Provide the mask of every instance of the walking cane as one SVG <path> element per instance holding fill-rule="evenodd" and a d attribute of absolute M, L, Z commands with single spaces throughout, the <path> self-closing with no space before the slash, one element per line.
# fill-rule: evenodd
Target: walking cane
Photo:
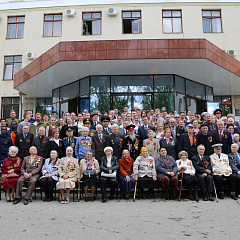
<path fill-rule="evenodd" d="M 134 195 L 133 202 L 135 202 L 136 194 L 137 184 L 137 180 L 135 183 Z"/>
<path fill-rule="evenodd" d="M 215 193 L 216 201 L 218 204 L 218 200 L 217 193 L 214 180 L 213 181 L 213 185 Z"/>
<path fill-rule="evenodd" d="M 182 187 L 183 177 L 183 173 L 184 169 L 182 169 L 181 182 L 180 189 L 179 198 L 179 202 L 181 199 L 181 193 Z"/>

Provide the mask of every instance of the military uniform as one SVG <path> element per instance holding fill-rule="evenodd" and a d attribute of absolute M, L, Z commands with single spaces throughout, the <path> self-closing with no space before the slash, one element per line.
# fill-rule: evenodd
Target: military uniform
<path fill-rule="evenodd" d="M 135 139 L 133 142 L 132 140 L 129 136 L 128 134 L 123 140 L 123 146 L 122 150 L 127 149 L 130 153 L 131 158 L 134 160 L 139 156 L 141 147 L 140 137 L 137 134 Z"/>
<path fill-rule="evenodd" d="M 70 146 L 71 147 L 73 148 L 73 156 L 75 159 L 75 150 L 74 152 L 76 143 L 77 140 L 77 137 L 73 136 L 72 137 L 68 138 L 70 137 L 65 137 L 63 140 L 64 151 L 63 155 L 66 156 L 66 148 Z"/>

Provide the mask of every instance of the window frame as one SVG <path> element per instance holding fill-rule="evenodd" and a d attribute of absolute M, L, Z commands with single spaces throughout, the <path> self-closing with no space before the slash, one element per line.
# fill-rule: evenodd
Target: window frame
<path fill-rule="evenodd" d="M 101 35 L 102 33 L 102 13 L 101 11 L 99 12 L 82 12 L 82 36 L 89 36 Z M 84 35 L 84 30 L 83 32 L 84 25 L 84 21 L 87 21 L 85 20 L 93 22 L 95 20 L 100 20 L 100 33 L 98 34 L 92 34 L 92 33 L 88 35 L 89 34 L 86 34 Z M 85 14 L 91 14 L 91 18 L 89 19 L 84 19 L 83 16 Z M 95 14 L 100 14 L 100 18 L 93 18 L 92 15 Z"/>
<path fill-rule="evenodd" d="M 61 13 L 53 13 L 51 14 L 44 14 L 43 23 L 43 37 L 61 37 L 62 35 L 62 26 L 63 14 Z M 61 35 L 59 36 L 55 36 L 53 35 L 54 27 L 54 23 L 56 22 L 61 22 Z M 45 23 L 47 22 L 50 23 L 48 22 L 52 23 L 52 35 L 50 36 L 45 36 Z M 45 17 L 47 16 L 51 16 L 49 15 L 53 15 L 53 20 L 49 20 L 45 21 Z M 58 15 L 62 17 L 61 20 L 54 20 L 54 16 L 57 16 Z"/>
<path fill-rule="evenodd" d="M 128 10 L 130 11 L 125 10 L 123 11 L 122 12 L 122 34 L 142 34 L 142 14 L 141 10 L 133 10 L 135 11 Z M 138 33 L 133 33 L 133 21 L 131 21 L 131 28 L 132 32 L 130 33 L 124 33 L 123 30 L 123 19 L 138 20 L 139 18 L 140 22 L 140 32 Z M 138 12 L 140 13 L 140 17 L 132 17 L 132 13 L 134 12 Z M 127 12 L 131 12 L 131 17 L 123 17 L 123 14 Z"/>
<path fill-rule="evenodd" d="M 223 33 L 222 20 L 222 16 L 221 9 L 202 9 L 202 21 L 203 29 L 203 33 Z M 213 27 L 212 20 L 214 19 L 218 19 L 218 18 L 220 19 L 221 27 L 221 31 L 219 32 L 213 32 Z M 211 32 L 204 32 L 204 28 L 203 19 L 210 19 L 211 25 Z M 217 10 L 220 14 L 220 16 L 218 17 L 213 17 L 212 14 L 213 10 L 214 11 L 216 12 Z M 209 11 L 211 14 L 211 16 L 209 17 L 203 16 L 203 12 L 205 11 Z"/>
<path fill-rule="evenodd" d="M 179 34 L 183 33 L 183 28 L 182 13 L 182 9 L 162 9 L 162 33 L 167 34 Z M 172 19 L 175 18 L 180 18 L 181 20 L 181 32 L 173 32 L 173 21 Z M 171 19 L 171 24 L 172 32 L 164 32 L 164 26 L 163 21 L 165 18 L 167 19 Z M 180 17 L 174 17 L 172 13 L 173 12 L 175 11 L 180 11 L 181 15 Z M 165 12 L 169 12 L 169 11 L 171 12 L 171 16 L 170 17 L 164 17 L 163 14 Z"/>
<path fill-rule="evenodd" d="M 7 25 L 7 30 L 6 39 L 23 39 L 24 37 L 24 31 L 23 33 L 23 37 L 21 38 L 17 37 L 17 34 L 18 24 L 24 24 L 24 29 L 25 27 L 25 15 L 22 15 L 18 16 L 8 16 Z M 16 25 L 15 30 L 15 37 L 13 38 L 9 38 L 8 35 L 9 30 L 9 26 L 11 25 L 14 24 Z M 9 18 L 16 18 L 16 22 L 13 23 L 9 22 Z M 24 17 L 24 22 L 18 22 L 17 19 L 20 18 L 21 18 Z"/>
<path fill-rule="evenodd" d="M 3 79 L 5 81 L 14 80 L 14 63 L 19 63 L 21 62 L 14 61 L 15 57 L 22 57 L 22 55 L 12 55 L 10 56 L 4 56 L 4 64 Z M 9 65 L 13 64 L 11 65 L 13 65 L 12 74 L 12 79 L 5 79 L 6 66 Z M 11 64 L 5 62 L 5 58 L 8 57 L 13 57 L 13 62 L 11 62 Z M 22 65 L 22 60 L 21 63 Z"/>
<path fill-rule="evenodd" d="M 11 106 L 11 109 L 13 109 L 13 106 L 19 106 L 20 108 L 20 97 L 1 97 L 1 117 L 3 117 L 3 107 L 6 106 Z M 10 98 L 11 100 L 11 104 L 5 104 L 4 105 L 3 100 L 7 98 Z M 19 99 L 19 103 L 17 104 L 13 104 L 13 99 Z M 19 114 L 20 113 L 16 113 L 18 117 Z M 9 113 L 10 115 L 10 112 Z"/>

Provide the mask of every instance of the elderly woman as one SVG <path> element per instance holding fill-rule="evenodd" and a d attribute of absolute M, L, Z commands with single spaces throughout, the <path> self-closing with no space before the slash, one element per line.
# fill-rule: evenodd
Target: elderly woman
<path fill-rule="evenodd" d="M 45 202 L 49 202 L 53 200 L 53 190 L 58 180 L 58 168 L 60 164 L 60 159 L 58 158 L 58 154 L 56 150 L 52 150 L 50 154 L 50 158 L 46 159 L 44 164 L 42 168 L 42 175 L 43 175 L 40 179 L 40 183 L 42 187 L 45 194 L 45 198 L 42 200 Z"/>
<path fill-rule="evenodd" d="M 0 183 L 7 194 L 7 202 L 13 202 L 14 200 L 14 194 L 17 182 L 17 181 L 19 177 L 21 166 L 21 161 L 20 157 L 17 156 L 18 150 L 18 148 L 14 146 L 11 146 L 9 149 L 9 154 L 7 158 L 5 158 L 1 167 L 2 174 Z M 11 195 L 10 192 L 10 188 L 12 188 Z"/>
<path fill-rule="evenodd" d="M 58 189 L 60 189 L 61 197 L 61 204 L 68 204 L 69 202 L 70 196 L 69 198 L 70 190 L 70 189 L 75 187 L 75 183 L 77 180 L 77 176 L 79 168 L 78 161 L 77 159 L 73 158 L 73 150 L 70 146 L 66 148 L 66 157 L 61 158 L 59 168 L 58 167 L 59 180 L 56 186 L 57 186 Z M 64 190 L 66 189 L 66 199 L 64 195 Z"/>
<path fill-rule="evenodd" d="M 169 185 L 171 189 L 171 199 L 175 199 L 175 194 L 178 183 L 177 172 L 177 166 L 175 160 L 172 156 L 168 155 L 167 156 L 167 152 L 166 148 L 162 147 L 160 150 L 160 156 L 156 159 L 155 164 L 157 172 L 157 176 L 158 180 L 162 182 L 162 186 L 164 194 L 165 199 L 168 200 L 170 199 L 169 190 Z"/>
<path fill-rule="evenodd" d="M 177 146 L 178 144 L 177 139 L 173 138 L 172 131 L 170 128 L 166 128 L 164 131 L 164 136 L 160 141 L 160 147 L 162 147 L 166 148 L 168 155 L 172 156 L 175 160 L 177 157 Z"/>
<path fill-rule="evenodd" d="M 232 123 L 228 123 L 226 126 L 226 130 L 231 133 L 232 141 L 234 141 L 234 124 Z"/>
<path fill-rule="evenodd" d="M 188 159 L 188 154 L 186 151 L 182 151 L 180 152 L 179 153 L 179 157 L 180 159 L 176 161 L 178 171 L 183 171 L 183 184 L 187 186 L 188 187 L 189 195 L 190 200 L 194 200 L 194 198 L 192 194 L 192 188 L 194 188 L 194 192 L 195 200 L 198 201 L 199 201 L 198 192 L 198 182 L 197 177 L 195 174 L 195 169 L 193 166 L 192 161 Z"/>
<path fill-rule="evenodd" d="M 147 197 L 150 198 L 153 196 L 153 190 L 155 186 L 155 181 L 157 180 L 156 173 L 155 165 L 155 161 L 153 157 L 149 155 L 148 150 L 148 148 L 142 146 L 141 151 L 141 155 L 137 157 L 133 165 L 133 169 L 135 181 L 138 181 L 140 189 L 141 189 L 141 198 L 145 199 L 144 188 L 148 188 L 148 193 Z"/>
<path fill-rule="evenodd" d="M 237 144 L 239 148 L 240 148 L 240 143 L 239 138 L 240 140 L 239 135 L 240 134 L 236 133 L 234 135 L 234 139 L 233 143 Z M 240 152 L 240 149 L 239 150 L 238 148 L 238 152 Z"/>
<path fill-rule="evenodd" d="M 93 151 L 91 150 L 87 150 L 86 153 L 85 158 L 80 161 L 80 166 L 78 179 L 83 181 L 84 190 L 85 194 L 85 201 L 88 202 L 89 200 L 88 193 L 88 189 L 91 188 L 91 196 L 90 201 L 92 202 L 95 200 L 94 195 L 95 189 L 97 185 L 97 181 L 99 173 L 100 173 L 100 169 L 98 161 L 93 157 Z"/>
<path fill-rule="evenodd" d="M 61 158 L 63 157 L 64 147 L 62 139 L 59 138 L 59 136 L 60 132 L 58 128 L 57 128 L 53 130 L 53 137 L 49 139 L 49 141 L 47 143 L 45 155 L 45 159 L 49 158 L 50 157 L 50 153 L 52 150 L 56 150 L 58 153 L 58 157 Z"/>
<path fill-rule="evenodd" d="M 129 199 L 129 194 L 131 191 L 135 183 L 135 179 L 133 177 L 133 166 L 134 160 L 130 157 L 130 153 L 127 149 L 123 150 L 123 154 L 121 158 L 120 160 L 119 158 L 119 175 L 118 173 L 119 180 L 119 187 L 121 191 L 124 195 L 125 199 Z"/>
<path fill-rule="evenodd" d="M 107 201 L 106 184 L 108 181 L 110 184 L 111 189 L 110 192 L 110 198 L 108 199 L 114 199 L 114 191 L 115 193 L 117 171 L 119 168 L 118 160 L 117 157 L 113 156 L 113 148 L 111 147 L 105 147 L 104 150 L 105 156 L 101 158 L 101 165 L 100 167 L 101 171 L 101 175 L 100 179 L 102 196 L 102 202 L 104 203 Z"/>
<path fill-rule="evenodd" d="M 160 146 L 159 141 L 155 138 L 154 138 L 156 135 L 154 131 L 150 130 L 149 130 L 147 135 L 148 137 L 147 139 L 143 140 L 143 147 L 146 147 L 148 150 L 148 155 L 154 158 L 154 160 L 159 156 L 159 152 Z"/>

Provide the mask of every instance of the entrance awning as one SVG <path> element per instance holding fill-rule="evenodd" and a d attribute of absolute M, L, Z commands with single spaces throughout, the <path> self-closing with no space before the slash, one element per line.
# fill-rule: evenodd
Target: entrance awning
<path fill-rule="evenodd" d="M 91 75 L 133 75 L 156 74 L 175 74 L 208 86 L 213 87 L 214 95 L 240 95 L 239 85 L 240 79 L 240 62 L 207 40 L 203 39 L 150 39 L 148 40 L 121 40 L 99 41 L 61 42 L 56 45 L 28 65 L 16 74 L 14 78 L 14 88 L 24 93 L 29 97 L 36 97 L 43 98 L 52 96 L 52 90 L 59 87 Z"/>

